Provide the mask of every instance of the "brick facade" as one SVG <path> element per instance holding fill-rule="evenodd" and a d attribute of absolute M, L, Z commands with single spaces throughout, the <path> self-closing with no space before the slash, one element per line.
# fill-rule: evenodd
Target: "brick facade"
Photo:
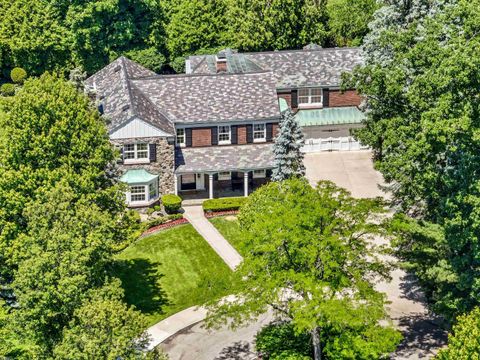
<path fill-rule="evenodd" d="M 237 129 L 237 140 L 238 144 L 247 144 L 247 130 L 246 125 L 239 125 Z"/>
<path fill-rule="evenodd" d="M 280 93 L 278 93 L 278 97 L 284 99 L 287 103 L 290 108 L 292 108 L 292 96 L 291 92 L 286 93 L 284 92 Z"/>
<path fill-rule="evenodd" d="M 193 128 L 192 131 L 192 147 L 194 147 L 211 146 L 212 144 L 212 132 L 211 128 Z"/>
<path fill-rule="evenodd" d="M 278 123 L 274 123 L 273 126 L 273 137 L 275 138 L 278 134 L 279 129 L 279 125 Z"/>
<path fill-rule="evenodd" d="M 348 90 L 343 93 L 339 90 L 329 90 L 329 107 L 334 107 L 355 106 L 359 106 L 361 102 L 361 98 L 355 90 Z"/>

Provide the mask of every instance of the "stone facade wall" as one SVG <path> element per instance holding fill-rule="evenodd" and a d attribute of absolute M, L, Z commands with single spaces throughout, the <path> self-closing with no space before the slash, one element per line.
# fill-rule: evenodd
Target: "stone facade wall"
<path fill-rule="evenodd" d="M 121 146 L 124 144 L 139 142 L 152 144 L 156 143 L 156 161 L 142 164 L 119 164 L 119 167 L 122 173 L 123 173 L 130 169 L 144 169 L 152 174 L 159 175 L 159 192 L 160 196 L 165 194 L 174 193 L 174 177 L 175 155 L 175 146 L 173 143 L 169 143 L 166 138 L 152 137 L 154 138 L 122 139 L 111 140 L 114 145 Z"/>
<path fill-rule="evenodd" d="M 212 130 L 209 126 L 208 128 L 193 128 L 192 131 L 192 147 L 212 146 Z"/>
<path fill-rule="evenodd" d="M 359 94 L 354 90 L 348 90 L 343 93 L 338 90 L 329 90 L 329 107 L 334 107 L 355 106 L 359 106 L 361 102 L 361 98 Z"/>

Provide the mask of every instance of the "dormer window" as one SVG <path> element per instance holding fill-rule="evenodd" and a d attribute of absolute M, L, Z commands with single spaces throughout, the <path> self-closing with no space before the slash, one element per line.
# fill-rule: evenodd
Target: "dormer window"
<path fill-rule="evenodd" d="M 262 124 L 253 124 L 253 138 L 254 142 L 266 142 L 266 127 L 264 123 L 260 123 Z"/>
<path fill-rule="evenodd" d="M 298 103 L 301 108 L 302 105 L 307 107 L 310 106 L 316 106 L 321 107 L 323 104 L 323 92 L 321 88 L 309 88 L 305 89 L 299 89 L 298 92 Z"/>

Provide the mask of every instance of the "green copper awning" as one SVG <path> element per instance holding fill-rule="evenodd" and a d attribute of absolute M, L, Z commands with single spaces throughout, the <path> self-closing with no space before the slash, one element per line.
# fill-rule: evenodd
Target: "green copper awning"
<path fill-rule="evenodd" d="M 301 109 L 296 114 L 296 118 L 301 127 L 328 125 L 351 124 L 357 124 L 362 122 L 366 116 L 356 107 L 340 107 L 338 108 L 310 109 Z"/>
<path fill-rule="evenodd" d="M 283 98 L 279 98 L 279 102 L 280 112 L 282 112 L 288 109 L 289 107 L 287 101 Z"/>
<path fill-rule="evenodd" d="M 154 175 L 150 173 L 143 169 L 135 169 L 133 170 L 129 170 L 124 174 L 121 176 L 120 180 L 125 183 L 130 184 L 137 184 L 148 183 L 152 181 L 158 177 L 158 175 Z"/>

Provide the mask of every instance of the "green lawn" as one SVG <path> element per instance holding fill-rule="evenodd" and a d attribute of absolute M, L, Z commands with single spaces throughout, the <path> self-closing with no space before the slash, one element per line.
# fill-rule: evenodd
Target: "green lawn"
<path fill-rule="evenodd" d="M 166 230 L 139 240 L 121 253 L 118 257 L 114 269 L 115 275 L 121 279 L 125 292 L 127 301 L 148 316 L 151 324 L 156 322 L 188 307 L 202 304 L 209 300 L 221 297 L 228 294 L 233 285 L 233 273 L 223 261 L 194 229 L 190 224 L 181 226 Z"/>
<path fill-rule="evenodd" d="M 236 217 L 230 216 L 222 217 L 211 218 L 210 221 L 217 229 L 230 244 L 242 255 L 242 250 L 240 245 L 241 239 L 240 230 L 240 226 L 238 221 Z"/>

